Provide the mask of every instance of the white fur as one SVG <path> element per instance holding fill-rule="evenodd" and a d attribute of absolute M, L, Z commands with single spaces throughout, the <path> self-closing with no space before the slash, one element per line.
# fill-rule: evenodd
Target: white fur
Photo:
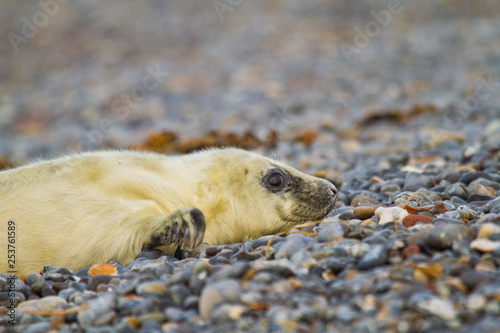
<path fill-rule="evenodd" d="M 0 172 L 0 222 L 3 227 L 0 233 L 0 271 L 7 272 L 7 221 L 14 221 L 16 225 L 16 269 L 18 273 L 27 273 L 39 270 L 47 263 L 69 268 L 74 270 L 115 259 L 126 265 L 132 261 L 158 224 L 158 219 L 181 207 L 197 207 L 204 213 L 207 223 L 204 241 L 212 245 L 235 242 L 283 230 L 291 224 L 276 212 L 276 205 L 281 206 L 286 214 L 291 214 L 296 204 L 293 193 L 273 194 L 261 185 L 261 176 L 268 170 L 277 166 L 305 179 L 312 184 L 325 181 L 302 173 L 288 166 L 253 153 L 237 149 L 215 149 L 182 156 L 167 156 L 151 153 L 128 151 L 105 151 L 84 153 L 36 163 L 10 170 Z"/>

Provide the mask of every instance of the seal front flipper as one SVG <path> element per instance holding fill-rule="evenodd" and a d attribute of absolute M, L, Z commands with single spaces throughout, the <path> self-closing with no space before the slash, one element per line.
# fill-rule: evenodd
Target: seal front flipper
<path fill-rule="evenodd" d="M 148 242 L 142 246 L 142 251 L 145 251 L 160 247 L 175 245 L 181 248 L 189 248 L 191 249 L 197 246 L 202 242 L 205 233 L 206 225 L 204 214 L 198 209 L 193 207 L 185 207 L 174 211 L 168 215 L 164 216 L 158 216 L 159 222 L 157 228 L 153 232 Z"/>

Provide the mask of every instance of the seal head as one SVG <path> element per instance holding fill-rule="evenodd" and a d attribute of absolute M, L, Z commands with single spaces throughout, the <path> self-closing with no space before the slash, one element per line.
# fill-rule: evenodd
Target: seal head
<path fill-rule="evenodd" d="M 207 229 L 204 241 L 210 244 L 221 244 L 230 241 L 236 242 L 288 230 L 296 224 L 321 219 L 331 211 L 334 207 L 337 196 L 337 190 L 333 184 L 325 180 L 305 174 L 281 162 L 253 153 L 236 149 L 225 149 L 210 152 L 214 157 L 208 173 L 213 187 L 201 191 L 203 197 L 207 198 L 211 197 L 210 193 L 226 193 L 213 201 L 199 208 L 204 212 L 207 222 Z M 199 155 L 207 154 L 203 152 Z"/>

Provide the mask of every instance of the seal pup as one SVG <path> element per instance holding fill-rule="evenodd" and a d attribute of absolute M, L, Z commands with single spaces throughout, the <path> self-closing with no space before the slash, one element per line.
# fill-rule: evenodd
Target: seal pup
<path fill-rule="evenodd" d="M 197 246 L 203 241 L 211 245 L 228 244 L 279 232 L 306 221 L 321 219 L 333 209 L 337 194 L 335 186 L 328 181 L 308 175 L 277 161 L 251 152 L 233 148 L 206 150 L 186 155 L 170 156 L 138 151 L 103 151 L 75 154 L 52 160 L 47 160 L 0 172 L 0 217 L 2 226 L 13 224 L 15 228 L 15 268 L 18 273 L 28 273 L 40 270 L 46 263 L 76 270 L 96 264 L 117 260 L 127 266 L 140 251 L 158 248 L 170 254 L 178 247 L 189 249 Z M 5 229 L 0 235 L 0 256 L 7 258 L 7 233 Z M 7 261 L 1 259 L 0 271 L 8 271 Z"/>

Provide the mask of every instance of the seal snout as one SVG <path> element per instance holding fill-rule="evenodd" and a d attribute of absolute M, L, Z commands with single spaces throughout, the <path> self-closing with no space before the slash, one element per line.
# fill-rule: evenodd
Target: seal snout
<path fill-rule="evenodd" d="M 325 188 L 326 186 L 326 192 L 330 195 L 333 202 L 335 202 L 337 198 L 338 192 L 336 187 L 331 182 L 321 179 L 321 187 Z"/>
<path fill-rule="evenodd" d="M 333 185 L 329 186 L 329 189 L 332 195 L 332 196 L 334 199 L 335 200 L 337 196 L 337 191 L 336 187 L 332 184 Z"/>

